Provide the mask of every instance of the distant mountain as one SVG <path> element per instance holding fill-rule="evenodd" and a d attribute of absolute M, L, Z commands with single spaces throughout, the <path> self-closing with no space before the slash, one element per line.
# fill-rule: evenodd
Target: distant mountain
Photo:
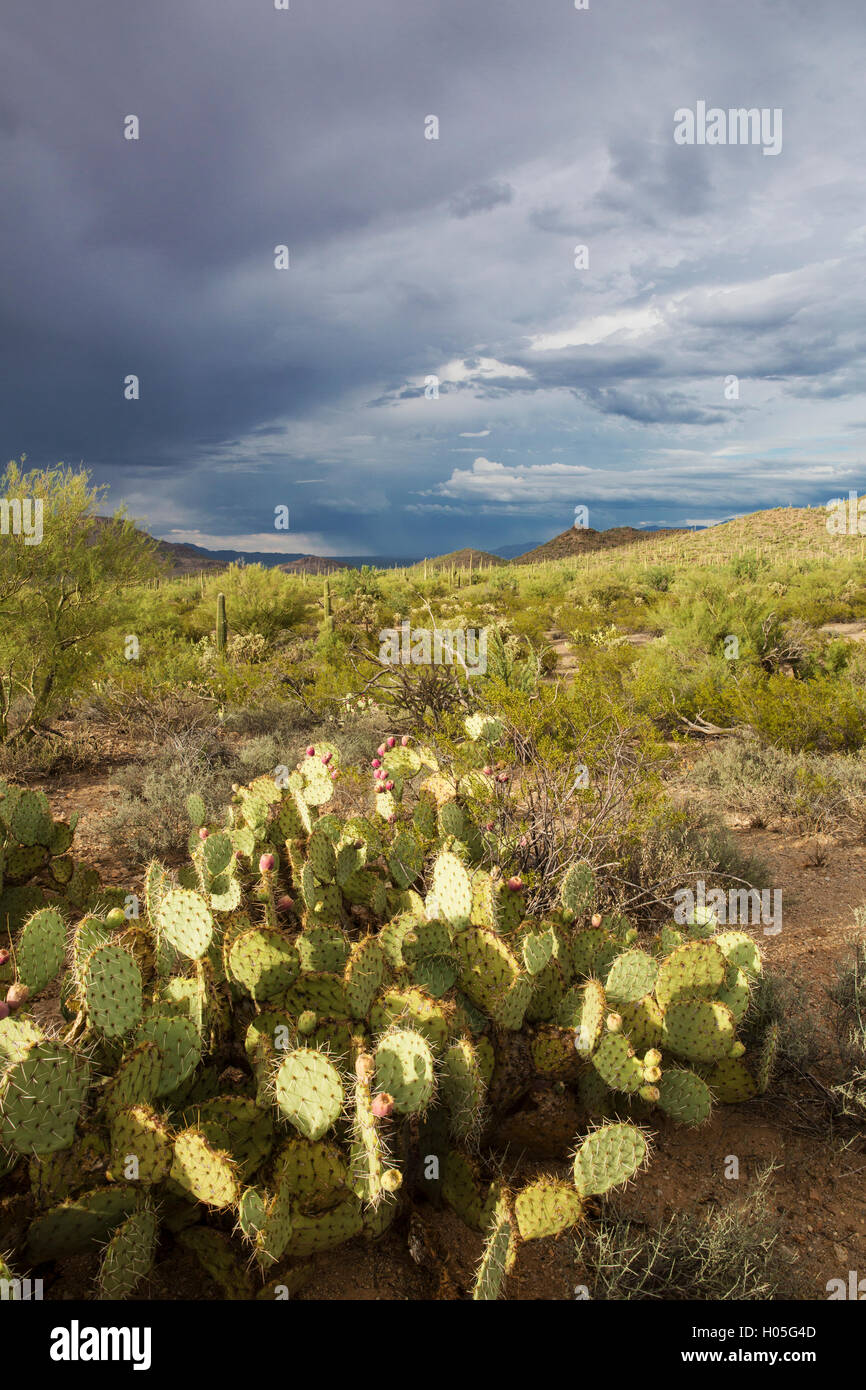
<path fill-rule="evenodd" d="M 480 550 L 469 547 L 439 556 L 429 557 L 425 560 L 416 564 L 416 568 L 424 565 L 433 570 L 455 567 L 462 570 L 468 570 L 470 566 L 474 569 L 488 568 L 506 563 L 504 558 L 495 553 Z"/>
<path fill-rule="evenodd" d="M 522 555 L 539 546 L 542 542 L 532 541 L 527 542 L 490 547 L 490 554 L 509 560 Z"/>
<path fill-rule="evenodd" d="M 284 568 L 298 562 L 316 560 L 335 569 L 348 567 L 361 569 L 364 565 L 382 569 L 411 566 L 417 562 L 418 556 L 349 555 L 328 557 L 318 557 L 306 555 L 302 552 L 253 552 L 230 549 L 212 550 L 190 544 L 181 544 L 159 540 L 160 547 L 166 547 L 167 553 L 180 553 L 192 560 L 182 572 L 192 569 L 224 568 L 233 563 L 256 564 L 269 568 Z"/>
<path fill-rule="evenodd" d="M 344 561 L 330 557 L 322 557 L 307 555 L 278 566 L 280 570 L 288 574 L 306 573 L 311 574 L 328 574 L 348 567 Z"/>
<path fill-rule="evenodd" d="M 658 541 L 660 536 L 669 535 L 690 534 L 688 528 L 665 528 L 659 531 L 622 526 L 599 531 L 588 527 L 572 527 L 533 549 L 516 557 L 515 564 L 526 564 L 557 560 L 593 551 L 606 550 L 653 540 Z"/>

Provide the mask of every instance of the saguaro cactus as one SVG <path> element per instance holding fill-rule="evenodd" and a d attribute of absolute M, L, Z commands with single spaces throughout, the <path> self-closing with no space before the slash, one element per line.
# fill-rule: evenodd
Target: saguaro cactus
<path fill-rule="evenodd" d="M 217 652 L 221 655 L 225 653 L 227 624 L 226 623 L 226 611 L 225 594 L 220 592 L 217 597 L 216 647 Z"/>
<path fill-rule="evenodd" d="M 324 580 L 323 602 L 324 608 L 324 631 L 329 632 L 333 631 L 333 618 L 332 614 L 329 578 L 326 576 Z"/>

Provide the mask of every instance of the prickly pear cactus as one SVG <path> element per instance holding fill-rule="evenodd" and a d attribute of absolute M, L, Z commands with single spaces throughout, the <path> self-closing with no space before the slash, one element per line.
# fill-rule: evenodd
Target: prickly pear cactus
<path fill-rule="evenodd" d="M 294 1288 L 301 1261 L 353 1239 L 379 1239 L 419 1193 L 444 1202 L 485 1239 L 471 1298 L 498 1298 L 526 1240 L 553 1238 L 592 1218 L 597 1199 L 634 1178 L 650 1158 L 649 1124 L 706 1124 L 715 1104 L 750 1100 L 770 1085 L 778 1038 L 772 1028 L 756 1043 L 748 1025 L 762 961 L 752 938 L 705 919 L 643 939 L 621 914 L 596 912 L 599 885 L 590 863 L 573 864 L 557 887 L 557 905 L 543 919 L 527 917 L 524 880 L 503 867 L 500 837 L 488 806 L 506 793 L 488 765 L 503 728 L 491 715 L 468 716 L 465 770 L 450 778 L 432 751 L 388 735 L 375 753 L 369 812 L 344 819 L 330 809 L 340 772 L 339 750 L 327 742 L 305 750 L 288 776 L 263 776 L 236 790 L 223 825 L 210 824 L 201 797 L 189 797 L 191 865 L 175 873 L 154 860 L 146 869 L 142 919 L 128 923 L 87 898 L 87 875 L 64 866 L 73 828 L 53 821 L 42 795 L 0 785 L 0 902 L 11 925 L 10 963 L 24 1003 L 0 1022 L 0 1174 L 28 1172 L 34 1215 L 25 1239 L 10 1255 L 15 1269 L 88 1251 L 98 1254 L 97 1298 L 140 1296 L 167 1233 L 226 1298 L 268 1296 L 280 1283 Z M 586 1119 L 574 1141 L 571 1179 L 542 1174 L 513 1192 L 500 1181 L 496 1138 L 503 1117 L 538 1087 L 567 1092 Z M 46 1031 L 35 1022 L 33 999 L 58 986 L 66 1024 Z"/>

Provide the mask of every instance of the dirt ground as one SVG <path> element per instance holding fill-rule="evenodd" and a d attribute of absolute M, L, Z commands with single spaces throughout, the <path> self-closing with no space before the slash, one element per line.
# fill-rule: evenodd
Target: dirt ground
<path fill-rule="evenodd" d="M 795 1091 L 788 1088 L 741 1106 L 718 1106 L 709 1124 L 695 1131 L 664 1124 L 655 1128 L 654 1162 L 616 1201 L 622 1210 L 643 1221 L 658 1223 L 691 1204 L 699 1211 L 735 1200 L 767 1162 L 777 1163 L 770 1194 L 782 1226 L 782 1251 L 802 1298 L 825 1299 L 827 1281 L 858 1269 L 866 1275 L 866 1137 L 834 1136 L 825 1125 L 821 1088 L 829 1079 L 820 1066 Z M 729 822 L 743 850 L 758 856 L 771 868 L 771 881 L 784 889 L 783 932 L 762 939 L 768 965 L 797 968 L 810 985 L 810 1024 L 822 1039 L 822 1057 L 831 1045 L 825 987 L 854 935 L 853 910 L 866 902 L 866 844 L 828 844 L 823 863 L 815 864 L 812 843 L 773 831 L 748 829 Z M 299 1299 L 419 1299 L 464 1297 L 480 1254 L 482 1240 L 445 1209 L 428 1205 L 409 1221 L 403 1218 L 377 1243 L 361 1239 L 309 1261 Z M 123 763 L 131 754 L 127 744 L 107 741 L 103 751 L 109 764 L 99 775 L 84 771 L 28 781 L 45 789 L 56 817 L 78 812 L 77 854 L 98 869 L 104 881 L 137 891 L 141 884 L 102 834 L 99 821 L 111 802 L 110 763 Z M 565 1156 L 578 1130 L 569 1099 L 542 1092 L 510 1119 L 501 1137 L 508 1142 L 506 1163 L 513 1172 L 566 1171 Z M 511 1300 L 569 1300 L 582 1280 L 571 1235 L 524 1245 L 506 1293 Z M 138 1298 L 218 1298 L 221 1294 L 180 1256 L 170 1257 Z M 53 1296 L 68 1297 L 86 1287 L 95 1264 L 74 1260 Z M 730 1155 L 739 1159 L 739 1180 L 724 1177 Z"/>

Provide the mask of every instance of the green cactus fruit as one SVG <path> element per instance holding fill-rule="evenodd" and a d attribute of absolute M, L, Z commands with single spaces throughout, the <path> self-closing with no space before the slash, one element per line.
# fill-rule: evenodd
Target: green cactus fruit
<path fill-rule="evenodd" d="M 103 1252 L 99 1273 L 99 1300 L 121 1300 L 129 1297 L 151 1270 L 156 1246 L 157 1220 L 154 1210 L 143 1208 L 130 1216 L 115 1230 Z"/>
<path fill-rule="evenodd" d="M 453 1042 L 443 1054 L 440 1081 L 440 1093 L 449 1112 L 451 1133 L 454 1139 L 471 1147 L 478 1140 L 483 1124 L 486 1087 L 476 1048 L 470 1040 L 464 1037 Z"/>
<path fill-rule="evenodd" d="M 629 1181 L 643 1165 L 649 1156 L 648 1138 L 641 1129 L 633 1125 L 617 1123 L 602 1126 L 587 1137 L 577 1150 L 574 1159 L 574 1180 L 578 1193 L 583 1197 L 602 1194 Z"/>
<path fill-rule="evenodd" d="M 621 1005 L 634 1004 L 651 993 L 655 985 L 659 967 L 657 961 L 651 956 L 641 950 L 630 950 L 619 956 L 614 960 L 607 974 L 605 982 L 605 990 L 608 1002 L 618 1009 Z"/>
<path fill-rule="evenodd" d="M 453 853 L 443 849 L 434 861 L 432 877 L 432 890 L 427 899 L 427 916 L 445 918 L 457 931 L 468 926 L 472 909 L 472 890 L 469 876 L 465 867 Z"/>
<path fill-rule="evenodd" d="M 717 933 L 713 941 L 722 951 L 730 963 L 737 966 L 753 980 L 762 974 L 762 966 L 760 952 L 756 942 L 746 933 L 733 930 Z"/>
<path fill-rule="evenodd" d="M 627 1038 L 622 1033 L 617 1032 L 604 1035 L 592 1054 L 592 1064 L 606 1083 L 611 1089 L 631 1094 L 637 1092 L 645 1082 L 643 1064 L 636 1056 Z"/>
<path fill-rule="evenodd" d="M 236 1164 L 229 1153 L 214 1148 L 200 1129 L 192 1127 L 181 1132 L 175 1137 L 170 1175 L 171 1179 L 198 1201 L 217 1210 L 228 1208 L 236 1204 L 240 1191 Z"/>
<path fill-rule="evenodd" d="M 41 1039 L 22 1047 L 8 1062 L 0 1077 L 0 1146 L 19 1153 L 49 1154 L 73 1143 L 78 1118 L 86 1099 L 90 1078 L 89 1062 L 71 1048 L 53 1040 Z"/>
<path fill-rule="evenodd" d="M 658 1104 L 660 1109 L 678 1123 L 693 1126 L 701 1125 L 709 1119 L 712 1109 L 712 1093 L 706 1082 L 691 1071 L 677 1068 L 665 1070 L 658 1083 Z"/>
<path fill-rule="evenodd" d="M 766 1030 L 763 1037 L 755 1074 L 756 1088 L 759 1095 L 766 1093 L 770 1085 L 778 1056 L 780 1031 L 778 1023 L 771 1023 Z"/>
<path fill-rule="evenodd" d="M 482 1198 L 480 1174 L 477 1163 L 466 1154 L 458 1150 L 451 1149 L 447 1151 L 442 1162 L 442 1196 L 464 1223 L 475 1229 L 482 1229 Z"/>
<path fill-rule="evenodd" d="M 58 912 L 45 908 L 33 915 L 23 927 L 16 946 L 16 964 L 18 980 L 29 988 L 32 995 L 40 993 L 55 977 L 62 967 L 66 951 L 66 929 L 62 918 Z"/>
<path fill-rule="evenodd" d="M 655 996 L 661 1008 L 665 1011 L 670 1004 L 689 999 L 711 999 L 723 985 L 727 971 L 727 961 L 718 945 L 712 941 L 698 941 L 685 943 L 661 962 L 655 989 Z"/>
<path fill-rule="evenodd" d="M 285 1055 L 280 1063 L 275 1078 L 276 1099 L 280 1110 L 301 1135 L 310 1140 L 320 1140 L 340 1116 L 344 1100 L 344 1093 L 339 1074 L 331 1062 L 320 1052 L 307 1048 L 300 1048 Z"/>
<path fill-rule="evenodd" d="M 719 1101 L 726 1104 L 742 1103 L 752 1099 L 757 1095 L 757 1086 L 748 1068 L 741 1059 L 726 1057 L 705 1074 L 707 1083 Z"/>
<path fill-rule="evenodd" d="M 169 890 L 162 898 L 157 913 L 157 920 L 160 939 L 187 958 L 195 960 L 205 955 L 212 941 L 214 927 L 212 915 L 203 898 L 196 892 L 181 888 Z"/>
<path fill-rule="evenodd" d="M 95 948 L 87 957 L 82 967 L 80 991 L 90 1027 L 108 1038 L 118 1038 L 136 1028 L 142 1019 L 142 981 L 140 969 L 131 953 L 118 944 L 110 942 Z"/>
<path fill-rule="evenodd" d="M 157 1084 L 156 1097 L 171 1095 L 193 1072 L 201 1059 L 201 1039 L 197 1029 L 190 1019 L 177 1015 L 151 1013 L 145 1020 L 138 1032 L 137 1041 L 155 1043 L 159 1051 L 161 1063 Z"/>
<path fill-rule="evenodd" d="M 375 1068 L 376 1090 L 393 1096 L 396 1111 L 401 1114 L 422 1114 L 432 1100 L 436 1085 L 434 1057 L 429 1045 L 420 1033 L 412 1029 L 395 1027 L 380 1038 L 375 1051 Z"/>
<path fill-rule="evenodd" d="M 114 1179 L 139 1182 L 146 1186 L 161 1182 L 170 1172 L 172 1161 L 172 1138 L 168 1124 L 147 1105 L 140 1104 L 121 1111 L 114 1116 L 111 1123 L 111 1168 Z"/>
<path fill-rule="evenodd" d="M 177 1237 L 179 1244 L 191 1252 L 205 1273 L 218 1288 L 226 1300 L 235 1301 L 246 1300 L 252 1298 L 252 1281 L 249 1271 L 242 1266 L 226 1238 L 220 1232 L 200 1226 L 180 1231 Z"/>
<path fill-rule="evenodd" d="M 596 885 L 594 873 L 590 864 L 583 861 L 572 866 L 567 872 L 562 882 L 560 893 L 560 900 L 563 907 L 574 914 L 575 918 L 585 915 L 591 909 L 596 893 Z"/>
<path fill-rule="evenodd" d="M 344 973 L 345 992 L 350 1014 L 357 1019 L 365 1019 L 385 976 L 385 957 L 376 937 L 369 936 L 356 943 L 351 949 Z"/>
<path fill-rule="evenodd" d="M 249 994 L 258 1005 L 282 998 L 298 977 L 300 970 L 299 954 L 293 942 L 277 931 L 255 928 L 235 938 L 228 955 L 228 975 Z"/>
<path fill-rule="evenodd" d="M 665 1010 L 663 1046 L 677 1056 L 693 1062 L 709 1064 L 720 1061 L 729 1054 L 735 1038 L 735 1024 L 730 1009 L 724 1004 L 714 1001 L 686 998 L 672 1004 Z"/>
<path fill-rule="evenodd" d="M 133 1186 L 125 1187 L 114 1186 L 98 1188 L 72 1200 L 68 1200 L 34 1220 L 29 1226 L 26 1250 L 29 1261 L 34 1265 L 83 1253 L 91 1253 L 95 1242 L 105 1241 L 137 1205 L 138 1191 Z"/>
<path fill-rule="evenodd" d="M 556 1236 L 578 1224 L 583 1219 L 584 1207 L 583 1198 L 567 1183 L 550 1178 L 540 1178 L 525 1186 L 515 1197 L 514 1210 L 518 1229 L 521 1239 L 526 1240 Z"/>

